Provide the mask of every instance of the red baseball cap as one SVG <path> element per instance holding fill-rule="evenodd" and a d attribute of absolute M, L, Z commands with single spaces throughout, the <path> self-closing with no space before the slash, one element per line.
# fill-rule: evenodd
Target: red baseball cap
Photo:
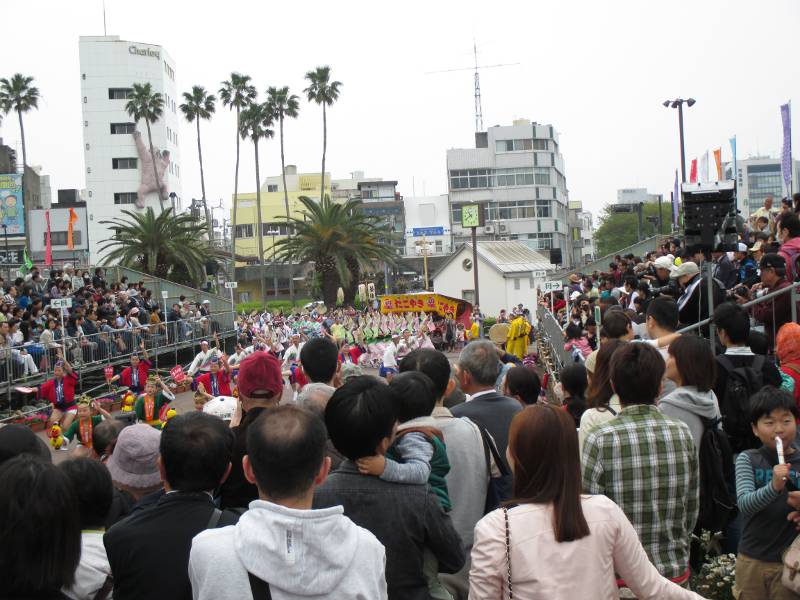
<path fill-rule="evenodd" d="M 257 351 L 246 358 L 240 363 L 237 381 L 237 385 L 240 396 L 251 398 L 273 398 L 282 394 L 284 384 L 281 371 L 281 364 L 275 356 L 265 351 Z"/>

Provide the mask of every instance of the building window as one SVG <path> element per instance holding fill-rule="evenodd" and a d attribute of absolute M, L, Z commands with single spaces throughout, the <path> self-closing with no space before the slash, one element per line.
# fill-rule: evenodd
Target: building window
<path fill-rule="evenodd" d="M 515 168 L 513 169 L 495 169 L 495 178 L 497 187 L 510 186 L 534 185 L 534 172 L 532 168 Z"/>
<path fill-rule="evenodd" d="M 68 231 L 51 231 L 51 246 L 67 246 L 68 238 Z M 80 245 L 82 240 L 81 235 L 81 231 L 73 230 L 73 245 Z M 43 232 L 43 244 L 47 246 L 47 232 Z"/>
<path fill-rule="evenodd" d="M 553 246 L 553 233 L 529 233 L 529 239 L 532 240 L 532 246 L 536 249 L 551 249 Z"/>
<path fill-rule="evenodd" d="M 88 101 L 87 97 L 85 95 L 83 98 L 83 103 L 87 103 Z"/>
<path fill-rule="evenodd" d="M 443 241 L 441 240 L 435 240 L 435 253 L 442 253 L 443 251 Z"/>
<path fill-rule="evenodd" d="M 112 158 L 112 169 L 137 169 L 137 158 Z"/>
<path fill-rule="evenodd" d="M 268 184 L 267 189 L 268 192 L 277 192 L 278 190 L 278 185 L 276 184 Z"/>
<path fill-rule="evenodd" d="M 536 213 L 537 217 L 542 218 L 547 218 L 551 217 L 551 202 L 548 200 L 542 200 L 540 199 L 535 201 L 536 203 Z"/>
<path fill-rule="evenodd" d="M 82 74 L 82 80 L 86 80 L 86 74 L 84 74 L 86 73 Z"/>
<path fill-rule="evenodd" d="M 515 139 L 513 140 L 500 140 L 496 141 L 496 152 L 500 153 L 516 151 L 529 151 L 533 149 L 533 139 Z"/>
<path fill-rule="evenodd" d="M 523 201 L 511 201 L 493 202 L 489 203 L 487 220 L 492 221 L 500 221 L 526 219 L 534 219 L 536 215 L 534 200 L 525 200 Z"/>
<path fill-rule="evenodd" d="M 545 139 L 533 139 L 533 150 L 549 150 L 549 140 Z"/>
<path fill-rule="evenodd" d="M 538 185 L 550 185 L 550 169 L 545 167 L 534 167 L 535 183 Z"/>
<path fill-rule="evenodd" d="M 284 223 L 262 223 L 262 231 L 264 236 L 272 236 L 272 232 L 278 232 L 274 235 L 286 236 L 289 233 L 288 226 Z"/>
<path fill-rule="evenodd" d="M 113 134 L 133 134 L 136 126 L 135 123 L 110 123 L 110 132 L 113 136 Z"/>
<path fill-rule="evenodd" d="M 88 127 L 88 120 L 85 120 L 84 122 L 84 126 L 87 127 Z"/>
<path fill-rule="evenodd" d="M 114 204 L 120 205 L 125 204 L 135 204 L 137 197 L 137 192 L 128 192 L 126 193 L 114 193 Z"/>
<path fill-rule="evenodd" d="M 90 150 L 90 145 L 91 144 L 87 143 L 85 144 L 85 148 L 87 151 Z"/>
<path fill-rule="evenodd" d="M 520 284 L 520 278 L 514 278 L 514 289 L 516 290 L 520 290 L 521 285 Z"/>
<path fill-rule="evenodd" d="M 128 99 L 132 92 L 132 88 L 108 88 L 108 98 L 111 100 L 115 100 Z"/>
<path fill-rule="evenodd" d="M 236 225 L 236 238 L 253 238 L 253 224 L 246 224 L 242 225 Z"/>

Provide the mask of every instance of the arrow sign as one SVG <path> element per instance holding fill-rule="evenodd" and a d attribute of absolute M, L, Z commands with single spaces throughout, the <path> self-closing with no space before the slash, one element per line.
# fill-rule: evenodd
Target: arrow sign
<path fill-rule="evenodd" d="M 67 297 L 69 298 L 51 299 L 50 304 L 51 308 L 55 309 L 72 308 L 72 298 Z"/>
<path fill-rule="evenodd" d="M 562 281 L 546 281 L 543 288 L 545 292 L 549 292 L 560 291 L 562 288 Z"/>
<path fill-rule="evenodd" d="M 537 271 L 533 271 L 533 277 L 536 279 L 544 279 L 547 275 L 547 271 L 545 270 L 535 270 Z"/>
<path fill-rule="evenodd" d="M 229 281 L 224 284 L 225 289 L 236 289 L 238 286 L 238 282 L 234 281 Z"/>

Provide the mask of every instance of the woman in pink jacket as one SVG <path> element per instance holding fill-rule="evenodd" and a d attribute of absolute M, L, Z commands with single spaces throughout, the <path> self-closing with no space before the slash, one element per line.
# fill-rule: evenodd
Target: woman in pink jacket
<path fill-rule="evenodd" d="M 617 600 L 619 596 L 615 572 L 621 577 L 640 600 L 701 599 L 698 595 L 662 577 L 648 559 L 633 527 L 619 507 L 605 496 L 582 495 L 577 435 L 573 421 L 567 413 L 549 405 L 533 405 L 517 414 L 512 421 L 507 455 L 514 475 L 515 504 L 489 513 L 476 525 L 470 574 L 470 599 L 574 600 L 582 597 L 597 600 Z"/>

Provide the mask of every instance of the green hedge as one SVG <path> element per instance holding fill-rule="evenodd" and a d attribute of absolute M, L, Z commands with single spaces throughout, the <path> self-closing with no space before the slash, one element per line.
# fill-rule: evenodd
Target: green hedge
<path fill-rule="evenodd" d="M 302 307 L 312 301 L 309 299 L 298 299 L 293 303 L 288 300 L 282 300 L 268 301 L 266 304 L 266 308 L 271 311 L 280 310 L 287 311 L 293 307 Z M 236 306 L 237 313 L 249 313 L 254 310 L 259 311 L 263 311 L 265 307 L 264 302 L 255 301 L 250 302 L 238 303 Z"/>

